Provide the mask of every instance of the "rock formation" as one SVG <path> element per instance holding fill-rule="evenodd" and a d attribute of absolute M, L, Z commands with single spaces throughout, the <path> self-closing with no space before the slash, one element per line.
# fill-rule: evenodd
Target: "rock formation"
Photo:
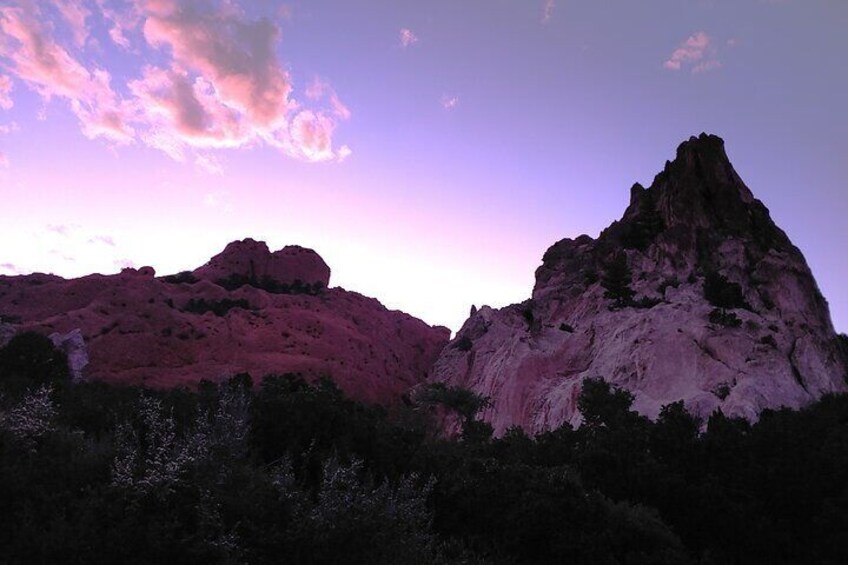
<path fill-rule="evenodd" d="M 682 399 L 689 410 L 704 419 L 719 408 L 727 415 L 755 419 L 764 408 L 801 407 L 826 393 L 845 391 L 848 360 L 830 321 L 828 308 L 800 251 L 772 221 L 765 206 L 753 196 L 730 164 L 720 138 L 703 134 L 680 145 L 674 162 L 668 162 L 648 189 L 635 184 L 626 213 L 594 239 L 586 235 L 557 242 L 543 254 L 531 300 L 498 310 L 483 307 L 472 314 L 431 370 L 431 380 L 466 387 L 491 398 L 492 406 L 483 414 L 499 434 L 515 424 L 535 432 L 581 421 L 576 405 L 582 381 L 588 377 L 600 377 L 635 394 L 634 408 L 653 418 L 663 405 Z"/>
<path fill-rule="evenodd" d="M 51 335 L 77 353 L 78 376 L 114 382 L 160 386 L 194 385 L 202 379 L 217 381 L 247 371 L 256 379 L 271 373 L 297 372 L 309 379 L 329 376 L 350 396 L 367 402 L 390 403 L 421 381 L 450 335 L 446 328 L 432 327 L 402 312 L 388 310 L 376 300 L 338 288 L 328 289 L 330 270 L 316 252 L 293 246 L 271 254 L 265 243 L 248 240 L 232 243 L 203 267 L 174 276 L 155 278 L 153 268 L 126 269 L 116 276 L 92 275 L 72 280 L 41 274 L 0 278 L 0 311 L 17 331 L 32 330 Z M 84 366 L 81 355 L 86 350 L 89 364 Z"/>
<path fill-rule="evenodd" d="M 253 281 L 271 280 L 281 284 L 292 285 L 299 280 L 301 284 L 323 288 L 329 287 L 330 270 L 324 261 L 315 251 L 298 246 L 288 246 L 271 254 L 265 242 L 258 242 L 249 238 L 244 240 L 231 242 L 222 252 L 214 257 L 205 265 L 192 272 L 196 278 L 216 282 L 234 276 Z"/>

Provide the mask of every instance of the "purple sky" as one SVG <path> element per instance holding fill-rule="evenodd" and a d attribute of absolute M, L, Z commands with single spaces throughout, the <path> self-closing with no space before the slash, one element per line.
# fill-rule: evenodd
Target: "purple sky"
<path fill-rule="evenodd" d="M 543 252 L 560 237 L 594 235 L 623 213 L 632 183 L 648 185 L 682 140 L 704 131 L 722 136 L 737 171 L 807 258 L 830 305 L 837 330 L 848 331 L 848 186 L 848 64 L 848 3 L 843 0 L 463 0 L 303 1 L 171 0 L 1 0 L 0 21 L 0 275 L 42 271 L 71 276 L 151 264 L 161 274 L 197 267 L 235 238 L 265 239 L 273 250 L 294 243 L 315 248 L 333 269 L 332 283 L 376 297 L 389 306 L 456 330 L 473 304 L 503 305 L 528 298 Z"/>

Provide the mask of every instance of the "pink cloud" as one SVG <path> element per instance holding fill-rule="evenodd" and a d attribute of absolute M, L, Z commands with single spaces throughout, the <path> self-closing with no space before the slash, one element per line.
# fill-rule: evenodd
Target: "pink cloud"
<path fill-rule="evenodd" d="M 0 168 L 4 168 L 4 169 L 9 167 L 9 161 L 8 157 L 5 153 L 1 152 L 0 153 Z"/>
<path fill-rule="evenodd" d="M 304 110 L 297 113 L 291 122 L 288 132 L 284 132 L 283 136 L 277 140 L 277 145 L 287 154 L 292 157 L 309 162 L 317 162 L 334 160 L 341 161 L 348 157 L 352 153 L 346 145 L 334 151 L 332 144 L 332 135 L 336 125 L 335 121 L 322 113 L 316 113 L 310 110 Z"/>
<path fill-rule="evenodd" d="M 340 99 L 333 88 L 328 82 L 316 77 L 315 77 L 304 92 L 307 98 L 314 101 L 318 101 L 326 97 L 331 113 L 340 120 L 349 120 L 352 114 L 349 109 Z"/>
<path fill-rule="evenodd" d="M 17 123 L 18 122 L 14 122 L 14 121 L 8 124 L 4 124 L 0 125 L 0 135 L 5 135 L 18 132 L 20 129 Z"/>
<path fill-rule="evenodd" d="M 542 23 L 548 23 L 552 18 L 555 7 L 556 7 L 555 0 L 545 0 L 543 7 Z"/>
<path fill-rule="evenodd" d="M 199 154 L 195 156 L 195 167 L 201 171 L 209 174 L 218 176 L 223 174 L 223 165 L 215 156 Z"/>
<path fill-rule="evenodd" d="M 88 242 L 94 244 L 104 244 L 110 247 L 115 247 L 114 239 L 110 236 L 99 235 L 89 238 Z"/>
<path fill-rule="evenodd" d="M 441 97 L 441 103 L 442 107 L 446 110 L 451 110 L 455 108 L 459 105 L 459 96 L 448 96 L 446 95 Z"/>
<path fill-rule="evenodd" d="M 418 42 L 419 40 L 415 33 L 411 30 L 407 28 L 402 28 L 399 33 L 400 43 L 403 48 L 406 48 Z"/>
<path fill-rule="evenodd" d="M 290 80 L 288 74 L 276 59 L 276 47 L 279 37 L 279 30 L 270 20 L 262 19 L 252 22 L 245 20 L 239 11 L 226 4 L 216 11 L 213 6 L 202 3 L 185 3 L 174 0 L 150 0 L 146 3 L 147 17 L 143 27 L 145 37 L 151 45 L 169 48 L 176 64 L 201 74 L 212 84 L 222 102 L 247 114 L 253 122 L 266 126 L 279 122 L 289 110 Z"/>
<path fill-rule="evenodd" d="M 717 58 L 717 51 L 713 45 L 711 37 L 703 31 L 699 31 L 687 38 L 680 46 L 675 49 L 671 55 L 663 64 L 667 70 L 678 71 L 685 67 L 690 69 L 694 73 L 704 72 L 718 68 L 722 65 Z"/>
<path fill-rule="evenodd" d="M 54 0 L 54 5 L 59 12 L 70 27 L 75 43 L 77 47 L 83 47 L 89 35 L 89 31 L 86 25 L 86 19 L 92 14 L 80 0 Z"/>
<path fill-rule="evenodd" d="M 335 116 L 342 120 L 348 120 L 352 116 L 351 112 L 347 106 L 340 100 L 336 94 L 332 94 L 330 98 L 330 106 Z"/>
<path fill-rule="evenodd" d="M 10 93 L 13 87 L 12 81 L 10 77 L 5 75 L 0 75 L 0 109 L 8 110 L 13 107 L 13 101 L 10 96 Z"/>
<path fill-rule="evenodd" d="M 309 84 L 304 92 L 307 98 L 313 100 L 317 100 L 323 97 L 329 88 L 329 84 L 316 76 L 310 84 Z"/>
<path fill-rule="evenodd" d="M 156 65 L 147 65 L 126 83 L 121 96 L 112 86 L 112 75 L 104 68 L 85 63 L 70 53 L 53 34 L 56 24 L 51 18 L 61 18 L 72 30 L 74 43 L 86 43 L 88 11 L 83 2 L 61 0 L 50 11 L 41 4 L 22 1 L 15 7 L 0 7 L 0 61 L 12 76 L 0 75 L 0 107 L 11 107 L 10 93 L 13 76 L 40 95 L 45 103 L 39 115 L 47 116 L 47 104 L 56 97 L 65 100 L 79 120 L 82 133 L 91 139 L 100 138 L 120 145 L 138 141 L 164 152 L 176 160 L 184 161 L 188 149 L 247 147 L 267 143 L 290 156 L 307 161 L 342 159 L 350 150 L 334 149 L 332 135 L 339 122 L 350 118 L 351 112 L 328 83 L 318 80 L 305 92 L 312 108 L 306 109 L 292 97 L 292 84 L 286 67 L 277 57 L 280 29 L 268 18 L 252 20 L 231 0 L 133 0 L 127 5 L 110 0 L 94 0 L 115 44 L 129 48 L 128 34 L 141 28 L 144 40 L 161 54 Z"/>
<path fill-rule="evenodd" d="M 116 142 L 126 143 L 132 139 L 132 130 L 127 124 L 129 107 L 120 101 L 110 85 L 111 77 L 107 71 L 100 69 L 88 70 L 65 49 L 53 40 L 40 21 L 43 15 L 37 8 L 27 4 L 28 9 L 8 7 L 0 8 L 0 34 L 12 41 L 15 45 L 7 56 L 11 62 L 11 70 L 22 80 L 47 100 L 56 97 L 67 99 L 81 123 L 84 134 L 91 138 L 104 137 Z"/>

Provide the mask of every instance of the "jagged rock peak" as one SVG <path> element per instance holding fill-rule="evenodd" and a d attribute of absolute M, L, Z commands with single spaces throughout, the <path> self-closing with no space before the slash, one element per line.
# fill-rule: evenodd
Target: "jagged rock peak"
<path fill-rule="evenodd" d="M 294 245 L 285 247 L 272 253 L 265 242 L 248 238 L 229 243 L 222 252 L 215 256 L 207 263 L 193 272 L 197 278 L 214 281 L 225 279 L 234 275 L 253 280 L 268 278 L 280 283 L 291 284 L 297 281 L 310 285 L 319 284 L 324 288 L 329 287 L 330 269 L 321 257 L 314 250 Z"/>
<path fill-rule="evenodd" d="M 637 183 L 631 189 L 630 204 L 620 223 L 627 227 L 626 231 L 638 231 L 640 235 L 655 236 L 664 231 L 673 230 L 679 239 L 682 235 L 693 244 L 697 244 L 697 232 L 706 230 L 748 239 L 765 248 L 790 246 L 788 238 L 772 221 L 766 207 L 756 199 L 737 173 L 726 154 L 723 140 L 717 136 L 703 133 L 684 142 L 678 147 L 674 161 L 667 161 L 663 171 L 656 176 L 651 186 L 646 189 Z"/>
<path fill-rule="evenodd" d="M 492 399 L 492 408 L 484 415 L 500 434 L 514 424 L 536 432 L 567 422 L 578 423 L 577 400 L 583 379 L 600 377 L 635 393 L 635 409 L 653 418 L 663 405 L 680 400 L 695 414 L 704 419 L 718 409 L 729 415 L 755 419 L 763 408 L 800 407 L 827 393 L 848 391 L 848 359 L 834 331 L 827 306 L 802 254 L 773 222 L 765 206 L 755 198 L 730 163 L 720 137 L 703 134 L 679 145 L 674 161 L 667 163 L 648 189 L 634 184 L 628 209 L 595 239 L 585 235 L 557 242 L 547 250 L 538 270 L 531 300 L 497 310 L 480 310 L 471 316 L 431 370 L 431 380 L 467 387 Z"/>

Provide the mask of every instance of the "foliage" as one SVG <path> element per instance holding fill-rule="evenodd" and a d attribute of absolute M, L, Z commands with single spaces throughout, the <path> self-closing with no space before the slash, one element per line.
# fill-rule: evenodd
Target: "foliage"
<path fill-rule="evenodd" d="M 632 279 L 632 273 L 629 266 L 626 253 L 621 252 L 615 254 L 606 264 L 601 280 L 601 284 L 605 290 L 604 297 L 610 299 L 614 299 L 616 307 L 625 307 L 631 305 L 633 297 L 635 293 L 630 286 Z"/>
<path fill-rule="evenodd" d="M 703 289 L 704 296 L 710 304 L 718 308 L 727 309 L 733 309 L 738 308 L 751 309 L 744 297 L 741 286 L 737 283 L 729 281 L 728 279 L 716 271 L 712 270 L 708 270 L 705 274 Z"/>
<path fill-rule="evenodd" d="M 0 352 L 0 380 L 34 383 L 40 385 L 60 385 L 67 382 L 69 378 L 66 355 L 59 350 L 55 349 L 51 340 L 43 335 L 33 332 L 23 332 L 15 335 Z M 7 386 L 12 386 L 7 382 Z"/>
<path fill-rule="evenodd" d="M 665 223 L 658 209 L 653 190 L 643 190 L 640 195 L 638 213 L 633 220 L 622 227 L 621 241 L 624 248 L 644 251 L 665 228 Z"/>
<path fill-rule="evenodd" d="M 260 278 L 237 274 L 235 273 L 226 278 L 217 280 L 216 284 L 228 290 L 232 291 L 245 286 L 250 286 L 275 294 L 303 294 L 315 296 L 319 295 L 325 290 L 323 285 L 319 280 L 311 284 L 306 283 L 299 279 L 295 279 L 292 283 L 283 283 L 274 279 L 267 275 Z"/>
<path fill-rule="evenodd" d="M 717 324 L 725 327 L 734 328 L 741 326 L 742 322 L 734 312 L 729 312 L 722 308 L 716 308 L 710 312 L 709 317 L 710 323 Z"/>
<path fill-rule="evenodd" d="M 175 274 L 162 277 L 162 281 L 169 284 L 193 284 L 199 281 L 198 280 L 191 271 L 182 271 Z"/>
<path fill-rule="evenodd" d="M 462 352 L 469 352 L 473 347 L 473 342 L 468 335 L 462 335 L 452 346 Z"/>
<path fill-rule="evenodd" d="M 246 310 L 250 308 L 249 302 L 244 299 L 232 299 L 226 298 L 218 300 L 207 300 L 203 298 L 197 299 L 192 297 L 183 308 L 183 311 L 198 314 L 203 314 L 207 312 L 211 312 L 220 317 L 226 315 L 232 308 L 238 308 Z"/>
<path fill-rule="evenodd" d="M 644 564 L 848 563 L 848 396 L 827 396 L 802 411 L 764 411 L 756 424 L 715 413 L 704 426 L 678 402 L 664 406 L 654 422 L 632 411 L 633 395 L 597 378 L 584 381 L 578 402 L 584 421 L 576 430 L 569 425 L 532 437 L 517 427 L 494 439 L 489 424 L 474 419 L 486 402 L 474 393 L 441 385 L 425 388 L 410 406 L 389 410 L 350 401 L 329 380 L 310 384 L 295 375 L 269 376 L 256 388 L 247 374 L 220 383 L 202 382 L 196 390 L 151 390 L 94 383 L 44 385 L 42 368 L 17 365 L 15 376 L 0 379 L 0 542 L 3 563 L 314 563 Z M 461 442 L 426 435 L 417 419 L 421 404 L 446 406 L 468 421 Z M 29 358 L 38 363 L 54 358 L 43 351 Z M 3 349 L 0 359 L 19 359 Z"/>

